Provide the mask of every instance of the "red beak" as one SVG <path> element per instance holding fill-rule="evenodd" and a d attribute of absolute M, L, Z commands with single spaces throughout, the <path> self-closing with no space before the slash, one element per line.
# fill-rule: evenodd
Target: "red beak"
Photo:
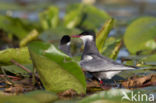
<path fill-rule="evenodd" d="M 75 38 L 80 38 L 80 35 L 73 35 L 70 37 Z"/>

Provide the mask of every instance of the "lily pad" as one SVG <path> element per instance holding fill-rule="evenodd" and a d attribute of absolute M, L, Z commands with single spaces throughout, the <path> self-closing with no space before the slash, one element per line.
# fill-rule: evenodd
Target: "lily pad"
<path fill-rule="evenodd" d="M 75 90 L 78 94 L 85 93 L 86 91 L 86 84 L 85 77 L 79 65 L 68 56 L 56 49 L 54 45 L 46 43 L 35 41 L 37 42 L 32 42 L 29 46 L 30 51 L 33 63 L 35 67 L 36 67 L 39 74 L 41 80 L 45 88 L 49 91 L 60 92 L 71 89 Z"/>
<path fill-rule="evenodd" d="M 122 98 L 124 94 L 123 93 L 127 94 L 128 96 L 128 92 L 129 93 L 132 91 L 125 89 L 112 89 L 108 91 L 104 91 L 97 93 L 96 93 L 87 97 L 86 97 L 78 102 L 79 103 L 121 103 L 122 101 Z M 129 101 L 125 100 L 122 102 L 126 103 L 131 103 Z"/>
<path fill-rule="evenodd" d="M 124 41 L 127 48 L 130 52 L 134 54 L 135 53 L 139 51 L 146 50 L 152 50 L 156 49 L 156 42 L 154 42 L 156 37 L 156 18 L 154 17 L 143 17 L 139 18 L 132 22 L 128 27 L 125 33 L 124 37 Z"/>
<path fill-rule="evenodd" d="M 25 96 L 30 97 L 34 99 L 39 101 L 39 103 L 49 103 L 53 101 L 57 100 L 58 97 L 57 96 L 55 93 L 45 91 L 41 90 L 36 90 L 38 91 L 33 91 L 25 94 Z"/>
<path fill-rule="evenodd" d="M 144 61 L 146 63 L 152 63 L 156 65 L 156 54 L 152 54 L 154 55 L 149 55 L 143 58 L 142 57 L 142 61 Z"/>
<path fill-rule="evenodd" d="M 141 89 L 130 90 L 126 89 L 117 89 L 113 88 L 108 91 L 104 91 L 91 95 L 87 97 L 86 97 L 78 102 L 79 103 L 149 103 L 154 102 L 154 94 L 152 93 L 147 93 Z"/>
<path fill-rule="evenodd" d="M 49 103 L 54 101 L 57 100 L 58 97 L 57 96 L 55 93 L 45 91 L 41 90 L 37 90 L 35 91 L 29 92 L 25 94 L 14 96 L 9 96 L 1 95 L 0 93 L 0 103 Z"/>
<path fill-rule="evenodd" d="M 3 96 L 1 97 L 0 98 L 0 103 L 40 103 L 38 101 L 32 98 L 24 96 Z"/>

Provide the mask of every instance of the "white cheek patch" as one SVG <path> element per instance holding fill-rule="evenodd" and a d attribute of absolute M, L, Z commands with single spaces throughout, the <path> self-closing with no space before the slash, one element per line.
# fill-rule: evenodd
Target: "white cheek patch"
<path fill-rule="evenodd" d="M 72 42 L 69 42 L 65 45 L 69 46 L 71 43 Z"/>
<path fill-rule="evenodd" d="M 93 36 L 91 35 L 87 35 L 79 37 L 82 39 L 84 44 L 89 40 L 90 41 L 94 40 L 93 39 Z"/>
<path fill-rule="evenodd" d="M 88 55 L 84 57 L 84 60 L 88 61 L 93 59 L 93 57 Z"/>

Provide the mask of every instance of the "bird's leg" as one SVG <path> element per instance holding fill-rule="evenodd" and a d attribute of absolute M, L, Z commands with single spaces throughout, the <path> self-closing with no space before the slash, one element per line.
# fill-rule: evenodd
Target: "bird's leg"
<path fill-rule="evenodd" d="M 103 82 L 101 78 L 98 78 L 100 85 L 103 85 Z"/>
<path fill-rule="evenodd" d="M 83 72 L 86 72 L 86 70 L 82 68 L 81 68 Z"/>
<path fill-rule="evenodd" d="M 100 79 L 100 84 L 104 85 L 103 84 L 103 81 L 101 80 Z"/>
<path fill-rule="evenodd" d="M 100 87 L 104 90 L 108 90 L 112 87 L 105 84 L 104 83 L 102 79 L 100 78 L 98 78 L 98 79 L 100 83 Z"/>
<path fill-rule="evenodd" d="M 117 85 L 117 83 L 114 79 L 113 81 L 115 85 L 116 87 Z"/>
<path fill-rule="evenodd" d="M 115 85 L 114 86 L 118 88 L 121 88 L 121 85 L 114 80 L 113 80 Z"/>

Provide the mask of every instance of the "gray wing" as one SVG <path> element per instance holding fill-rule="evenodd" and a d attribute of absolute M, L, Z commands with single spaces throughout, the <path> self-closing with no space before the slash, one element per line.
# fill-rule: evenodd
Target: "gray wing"
<path fill-rule="evenodd" d="M 81 60 L 80 64 L 83 69 L 90 72 L 97 72 L 104 71 L 102 72 L 109 71 L 120 71 L 132 69 L 136 69 L 134 68 L 125 66 L 121 64 L 117 63 L 114 61 L 103 56 L 100 56 L 92 55 L 93 59 L 88 61 L 84 60 Z"/>

